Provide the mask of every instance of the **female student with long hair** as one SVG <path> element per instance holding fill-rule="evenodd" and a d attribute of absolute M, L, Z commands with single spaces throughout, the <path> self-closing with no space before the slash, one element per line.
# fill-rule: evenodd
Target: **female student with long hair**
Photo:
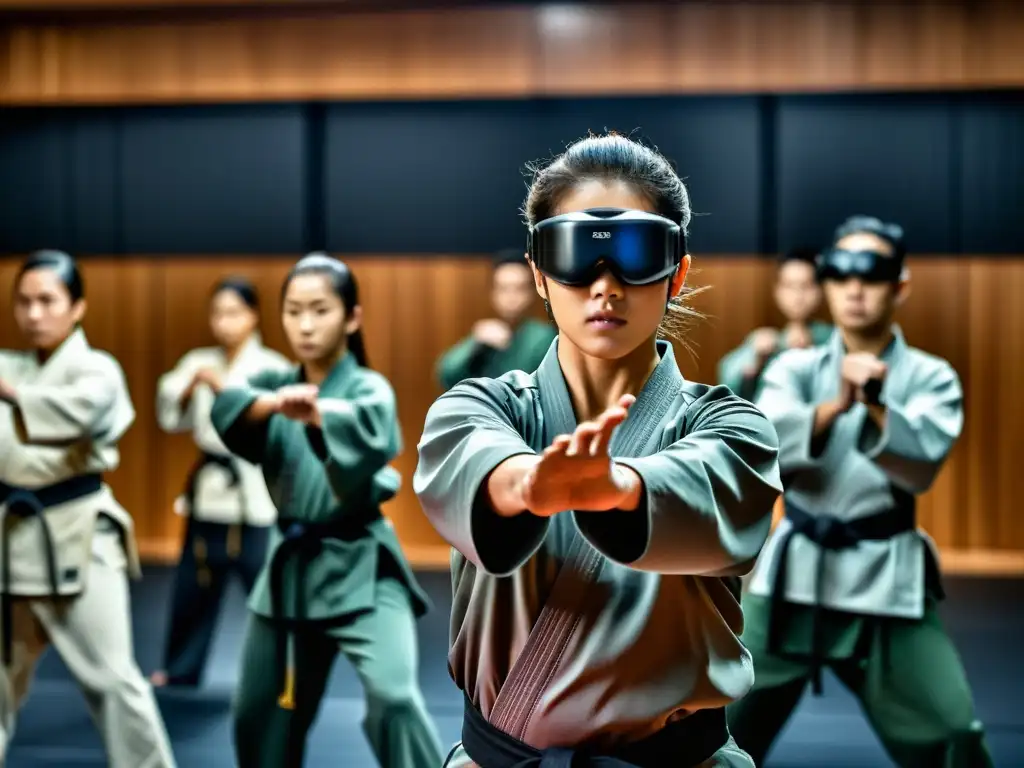
<path fill-rule="evenodd" d="M 192 349 L 157 382 L 157 418 L 162 429 L 170 433 L 190 432 L 200 453 L 186 479 L 184 491 L 175 504 L 176 510 L 189 518 L 178 567 L 163 669 L 150 676 L 154 685 L 195 686 L 199 684 L 214 634 L 219 607 L 232 572 L 238 575 L 247 593 L 251 591 L 265 559 L 268 531 L 277 515 L 259 468 L 231 454 L 215 432 L 209 416 L 215 396 L 226 384 L 266 370 L 284 370 L 291 366 L 285 357 L 263 345 L 259 333 L 259 296 L 254 286 L 242 277 L 229 277 L 218 282 L 211 293 L 209 320 L 216 346 Z"/>
<path fill-rule="evenodd" d="M 250 602 L 252 612 L 244 646 L 240 684 L 236 695 L 235 742 L 240 768 L 291 768 L 302 765 L 307 733 L 315 718 L 337 651 L 348 656 L 364 684 L 367 708 L 364 729 L 381 768 L 433 768 L 441 762 L 440 743 L 418 687 L 415 619 L 427 610 L 427 600 L 406 562 L 393 529 L 381 514 L 380 504 L 396 495 L 400 477 L 387 463 L 400 451 L 401 441 L 394 392 L 386 379 L 369 368 L 360 328 L 362 317 L 355 278 L 346 264 L 319 253 L 301 258 L 286 278 L 283 295 L 283 325 L 299 365 L 286 372 L 265 371 L 251 378 L 245 386 L 228 386 L 219 393 L 212 410 L 212 422 L 230 451 L 260 466 L 279 514 L 268 558 Z"/>
<path fill-rule="evenodd" d="M 129 579 L 140 575 L 131 515 L 119 505 L 102 476 L 119 465 L 119 442 L 136 418 L 121 365 L 108 354 L 91 347 L 80 324 L 86 313 L 85 286 L 74 258 L 60 251 L 39 251 L 25 259 L 15 280 L 13 302 L 16 323 L 24 338 L 28 351 L 0 350 L 0 568 L 0 638 L 3 644 L 3 678 L 0 682 L 0 765 L 4 764 L 19 708 L 28 691 L 36 663 L 51 644 L 81 687 L 104 744 L 109 765 L 115 768 L 168 768 L 176 764 L 151 688 L 137 665 L 132 644 Z"/>
<path fill-rule="evenodd" d="M 428 517 L 453 547 L 454 604 L 449 668 L 466 697 L 462 741 L 449 756 L 447 766 L 501 768 L 555 764 L 618 766 L 752 766 L 728 735 L 723 706 L 744 694 L 753 681 L 749 654 L 738 639 L 743 625 L 735 576 L 748 571 L 768 535 L 772 506 L 780 491 L 775 431 L 762 413 L 727 389 L 685 381 L 669 344 L 658 337 L 674 320 L 685 319 L 686 230 L 691 214 L 687 191 L 668 161 L 656 151 L 618 135 L 584 138 L 535 173 L 525 207 L 530 234 L 529 256 L 537 291 L 548 305 L 559 333 L 535 375 L 519 371 L 461 382 L 434 403 L 427 415 L 413 484 Z"/>

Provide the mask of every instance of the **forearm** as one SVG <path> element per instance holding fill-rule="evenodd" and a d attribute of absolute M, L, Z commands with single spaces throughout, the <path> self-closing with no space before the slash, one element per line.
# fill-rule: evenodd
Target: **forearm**
<path fill-rule="evenodd" d="M 246 411 L 244 417 L 246 421 L 251 424 L 258 424 L 266 422 L 269 418 L 277 412 L 278 406 L 276 396 L 272 393 L 264 393 L 257 397 Z"/>
<path fill-rule="evenodd" d="M 812 438 L 819 438 L 825 435 L 835 422 L 838 417 L 845 411 L 843 404 L 836 400 L 831 400 L 820 404 L 816 408 L 814 416 L 814 421 L 812 433 Z"/>

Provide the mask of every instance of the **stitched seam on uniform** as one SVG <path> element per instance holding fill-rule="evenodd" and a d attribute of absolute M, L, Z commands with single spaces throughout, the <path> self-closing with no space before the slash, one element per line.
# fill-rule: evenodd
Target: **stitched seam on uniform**
<path fill-rule="evenodd" d="M 529 708 L 525 711 L 526 717 L 518 737 L 522 738 L 528 730 L 538 706 L 544 690 L 546 690 L 559 666 L 571 639 L 574 635 L 583 617 L 581 612 L 577 611 L 567 616 L 573 620 L 569 631 L 564 634 L 562 642 L 556 647 L 556 652 L 542 681 L 537 685 Z M 594 577 L 602 564 L 601 554 L 592 548 L 587 556 L 590 562 L 586 562 L 584 583 L 588 586 L 592 583 Z M 581 603 L 586 595 L 586 590 L 581 596 Z"/>

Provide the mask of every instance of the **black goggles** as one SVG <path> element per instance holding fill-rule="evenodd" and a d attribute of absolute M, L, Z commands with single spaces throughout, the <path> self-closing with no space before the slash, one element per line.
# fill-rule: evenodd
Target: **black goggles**
<path fill-rule="evenodd" d="M 843 281 L 856 278 L 868 283 L 895 283 L 899 282 L 903 269 L 902 259 L 885 255 L 872 251 L 850 251 L 839 249 L 831 249 L 821 254 L 817 261 L 817 273 L 819 280 Z"/>
<path fill-rule="evenodd" d="M 548 218 L 534 226 L 528 240 L 528 251 L 535 267 L 543 274 L 558 283 L 575 287 L 591 285 L 606 269 L 622 282 L 632 285 L 644 285 L 659 282 L 675 272 L 685 251 L 685 237 L 678 224 L 661 216 L 641 211 L 615 208 L 597 208 Z"/>

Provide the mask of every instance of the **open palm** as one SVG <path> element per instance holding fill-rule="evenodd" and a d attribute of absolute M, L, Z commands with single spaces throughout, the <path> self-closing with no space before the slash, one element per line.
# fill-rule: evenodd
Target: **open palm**
<path fill-rule="evenodd" d="M 617 508 L 631 491 L 629 484 L 615 469 L 608 450 L 613 430 L 626 419 L 628 408 L 636 401 L 632 395 L 624 395 L 616 405 L 606 410 L 597 419 L 579 424 L 572 434 L 559 436 L 542 454 L 540 460 L 524 478 L 522 492 L 527 507 L 532 514 L 546 518 L 565 510 L 602 511 Z"/>

